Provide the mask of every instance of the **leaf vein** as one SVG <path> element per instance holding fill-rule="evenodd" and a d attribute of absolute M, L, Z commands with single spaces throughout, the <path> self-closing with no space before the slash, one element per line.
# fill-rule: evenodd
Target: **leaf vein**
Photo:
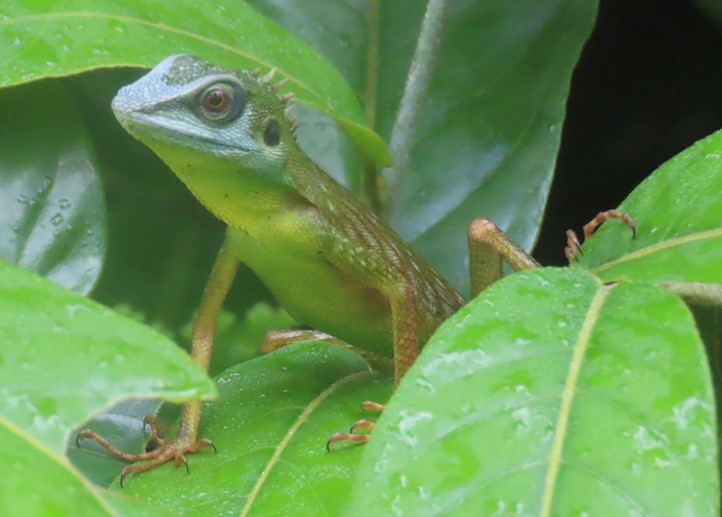
<path fill-rule="evenodd" d="M 567 377 L 562 394 L 562 401 L 549 460 L 549 464 L 546 476 L 540 513 L 540 517 L 550 517 L 556 484 L 558 478 L 564 444 L 569 423 L 569 418 L 575 393 L 577 389 L 581 367 L 588 349 L 591 335 L 605 299 L 615 286 L 602 286 L 597 292 L 590 305 L 580 331 L 571 360 Z"/>
<path fill-rule="evenodd" d="M 274 452 L 261 473 L 253 488 L 246 499 L 246 503 L 240 513 L 240 517 L 247 516 L 260 491 L 274 466 L 278 463 L 282 454 L 288 446 L 298 430 L 308 419 L 311 414 L 317 409 L 326 398 L 346 384 L 365 377 L 376 375 L 371 371 L 361 371 L 343 377 L 332 384 L 311 401 L 301 413 L 286 434 L 275 448 Z"/>
<path fill-rule="evenodd" d="M 714 228 L 714 229 L 698 232 L 671 239 L 653 244 L 626 254 L 618 258 L 596 267 L 589 269 L 590 272 L 598 273 L 609 269 L 618 264 L 637 259 L 663 250 L 693 242 L 700 241 L 717 237 L 722 237 L 722 228 Z"/>

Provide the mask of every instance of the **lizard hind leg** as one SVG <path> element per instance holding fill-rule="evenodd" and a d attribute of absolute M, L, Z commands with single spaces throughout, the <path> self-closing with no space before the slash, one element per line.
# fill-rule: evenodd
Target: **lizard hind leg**
<path fill-rule="evenodd" d="M 394 376 L 394 388 L 396 388 L 405 374 L 415 361 L 419 353 L 419 347 L 416 322 L 415 295 L 414 285 L 410 282 L 406 282 L 403 288 L 390 297 L 392 320 Z M 333 434 L 327 442 L 326 447 L 330 453 L 332 443 L 344 441 L 358 443 L 366 443 L 370 437 L 370 433 L 375 427 L 374 423 L 365 419 L 361 419 L 354 423 L 348 432 L 338 432 Z M 380 412 L 384 410 L 385 405 L 370 401 L 364 401 L 361 405 L 362 409 Z M 359 433 L 358 430 L 366 430 L 366 433 Z"/>

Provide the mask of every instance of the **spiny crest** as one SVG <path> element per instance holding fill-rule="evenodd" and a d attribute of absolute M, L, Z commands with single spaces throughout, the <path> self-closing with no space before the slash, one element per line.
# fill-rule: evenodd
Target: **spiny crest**
<path fill-rule="evenodd" d="M 284 107 L 284 112 L 290 124 L 291 129 L 294 135 L 297 128 L 297 116 L 291 114 L 295 106 L 289 103 L 290 100 L 295 97 L 295 93 L 293 92 L 282 94 L 277 96 Z M 277 93 L 286 85 L 290 78 L 286 77 L 271 86 L 272 90 Z M 262 79 L 264 83 L 270 84 L 276 72 L 276 68 L 272 68 Z"/>
<path fill-rule="evenodd" d="M 274 92 L 278 92 L 288 81 L 289 80 L 288 77 L 286 77 L 278 82 L 274 85 L 272 87 L 274 91 Z"/>
<path fill-rule="evenodd" d="M 251 71 L 251 75 L 261 82 L 271 86 L 274 93 L 278 93 L 289 81 L 288 77 L 283 78 L 274 84 L 272 84 L 273 79 L 278 69 L 274 67 L 269 72 L 262 76 L 261 75 L 261 68 L 256 68 Z M 284 107 L 284 111 L 285 115 L 289 121 L 291 129 L 295 133 L 297 126 L 297 115 L 290 115 L 295 106 L 288 103 L 296 94 L 292 92 L 282 94 L 277 96 Z"/>
<path fill-rule="evenodd" d="M 262 77 L 262 81 L 265 83 L 270 84 L 273 79 L 277 70 L 277 68 L 273 67 L 267 74 Z"/>

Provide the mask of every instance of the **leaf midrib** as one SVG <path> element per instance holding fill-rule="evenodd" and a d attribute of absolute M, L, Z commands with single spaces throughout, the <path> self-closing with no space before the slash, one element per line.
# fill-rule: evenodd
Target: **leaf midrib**
<path fill-rule="evenodd" d="M 540 517 L 550 517 L 555 490 L 562 458 L 562 454 L 569 424 L 569 418 L 575 393 L 577 392 L 577 386 L 582 365 L 589 346 L 590 339 L 605 299 L 615 286 L 601 286 L 593 298 L 588 310 L 575 345 L 562 395 L 562 399 L 554 435 L 554 439 L 550 453 L 549 464 L 545 478 L 543 496 L 541 504 Z"/>
<path fill-rule="evenodd" d="M 273 454 L 266 464 L 253 488 L 247 497 L 246 502 L 238 517 L 244 517 L 248 515 L 260 491 L 274 466 L 278 463 L 282 454 L 288 446 L 300 427 L 307 422 L 309 417 L 321 404 L 326 399 L 333 393 L 348 383 L 367 377 L 376 375 L 373 371 L 364 370 L 344 377 L 336 381 L 323 391 L 308 404 L 300 414 L 276 447 Z"/>
<path fill-rule="evenodd" d="M 117 512 L 100 493 L 96 486 L 87 479 L 73 466 L 69 462 L 67 457 L 59 454 L 48 444 L 38 439 L 25 429 L 17 425 L 11 420 L 0 414 L 0 427 L 14 434 L 44 454 L 49 460 L 62 468 L 81 485 L 87 489 L 87 493 L 98 503 L 98 507 L 106 511 L 108 516 L 113 517 L 122 517 Z"/>
<path fill-rule="evenodd" d="M 619 264 L 637 259 L 660 251 L 689 243 L 717 237 L 722 237 L 722 228 L 716 228 L 710 230 L 702 231 L 663 241 L 628 253 L 618 258 L 593 268 L 588 269 L 591 273 L 598 273 L 607 270 Z"/>
<path fill-rule="evenodd" d="M 54 19 L 71 18 L 96 18 L 120 21 L 125 23 L 142 25 L 155 28 L 159 30 L 178 34 L 222 49 L 236 55 L 242 56 L 271 69 L 274 65 L 262 60 L 256 55 L 245 52 L 236 47 L 215 39 L 207 37 L 191 31 L 161 23 L 124 15 L 101 12 L 87 11 L 68 11 L 70 12 L 49 13 L 12 18 L 0 20 L 0 26 L 7 25 L 20 24 L 24 22 L 47 21 Z M 295 84 L 313 94 L 313 90 L 308 85 L 277 67 L 278 71 L 289 77 L 290 83 Z"/>

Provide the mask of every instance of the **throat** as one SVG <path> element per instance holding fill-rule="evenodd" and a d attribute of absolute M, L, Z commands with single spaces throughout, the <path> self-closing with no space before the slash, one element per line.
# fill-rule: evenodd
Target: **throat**
<path fill-rule="evenodd" d="M 252 178 L 251 174 L 234 166 L 224 164 L 206 167 L 201 170 L 190 167 L 181 172 L 173 169 L 194 195 L 212 214 L 229 226 L 246 232 L 265 220 L 292 209 L 304 200 L 289 187 Z"/>

